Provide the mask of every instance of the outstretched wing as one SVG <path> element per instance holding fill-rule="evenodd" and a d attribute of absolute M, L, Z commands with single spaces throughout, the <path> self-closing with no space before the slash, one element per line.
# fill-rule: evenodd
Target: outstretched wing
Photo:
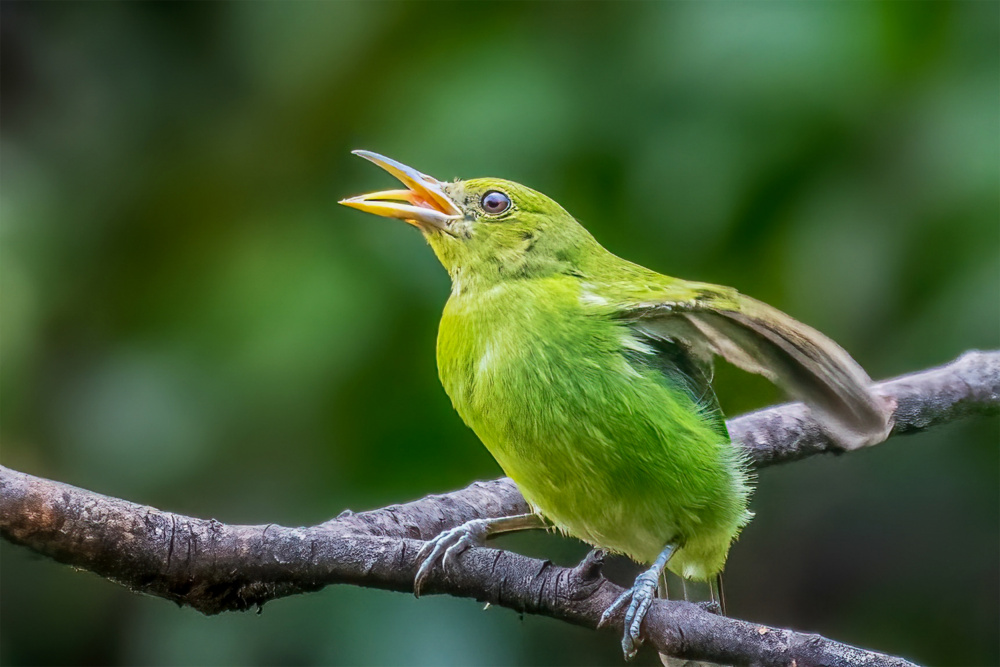
<path fill-rule="evenodd" d="M 621 315 L 648 336 L 678 343 L 706 361 L 714 354 L 745 370 L 763 375 L 784 389 L 793 397 L 807 403 L 826 431 L 845 448 L 853 449 L 885 440 L 891 427 L 889 408 L 870 392 L 871 380 L 862 368 L 839 346 L 823 334 L 764 303 L 742 295 L 732 289 L 706 284 L 687 284 L 680 290 L 663 289 L 662 298 L 647 299 L 624 308 Z"/>

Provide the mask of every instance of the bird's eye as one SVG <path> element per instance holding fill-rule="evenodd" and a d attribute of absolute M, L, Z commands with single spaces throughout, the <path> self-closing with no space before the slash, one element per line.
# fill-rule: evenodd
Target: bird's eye
<path fill-rule="evenodd" d="M 481 202 L 481 206 L 486 213 L 494 215 L 502 213 L 510 207 L 511 202 L 508 196 L 498 191 L 491 191 L 482 196 Z"/>

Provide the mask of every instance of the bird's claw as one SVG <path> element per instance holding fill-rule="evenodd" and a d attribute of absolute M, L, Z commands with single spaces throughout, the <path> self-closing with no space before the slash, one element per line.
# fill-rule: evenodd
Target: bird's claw
<path fill-rule="evenodd" d="M 655 596 L 657 585 L 658 573 L 648 571 L 639 575 L 636 579 L 633 587 L 625 591 L 611 604 L 603 614 L 598 624 L 599 628 L 607 625 L 611 619 L 625 604 L 629 602 L 624 619 L 624 632 L 622 642 L 622 647 L 625 659 L 630 660 L 634 658 L 643 641 L 641 630 L 642 623 L 649 608 Z"/>
<path fill-rule="evenodd" d="M 459 555 L 471 547 L 481 546 L 487 535 L 488 524 L 485 520 L 476 519 L 441 533 L 424 544 L 417 555 L 417 561 L 420 565 L 414 580 L 414 595 L 418 597 L 424 584 L 438 562 L 446 569 L 455 566 Z"/>
<path fill-rule="evenodd" d="M 696 603 L 698 607 L 707 612 L 717 615 L 722 615 L 724 616 L 721 605 L 718 601 L 714 600 L 709 601 Z"/>

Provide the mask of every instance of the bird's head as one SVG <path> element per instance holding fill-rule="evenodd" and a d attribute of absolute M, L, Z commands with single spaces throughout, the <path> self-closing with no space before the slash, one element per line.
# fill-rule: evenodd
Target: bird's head
<path fill-rule="evenodd" d="M 367 151 L 353 151 L 396 176 L 407 188 L 375 192 L 342 200 L 341 204 L 381 216 L 401 219 L 419 228 L 457 285 L 487 287 L 503 280 L 534 277 L 579 271 L 596 249 L 602 249 L 588 232 L 558 204 L 544 195 L 522 185 L 501 179 L 487 178 L 442 182 L 386 157 Z"/>

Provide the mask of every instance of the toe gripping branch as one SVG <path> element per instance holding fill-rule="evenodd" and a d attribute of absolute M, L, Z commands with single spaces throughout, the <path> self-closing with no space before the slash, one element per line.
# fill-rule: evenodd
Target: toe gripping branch
<path fill-rule="evenodd" d="M 628 607 L 624 616 L 624 631 L 622 641 L 622 648 L 626 661 L 634 658 L 643 641 L 642 632 L 642 623 L 648 610 L 656 596 L 657 584 L 666 565 L 676 549 L 676 545 L 668 545 L 661 553 L 651 567 L 636 578 L 633 587 L 623 592 L 604 612 L 598 624 L 598 628 L 607 626 L 615 615 L 628 603 Z"/>
<path fill-rule="evenodd" d="M 500 534 L 549 527 L 549 523 L 538 514 L 523 514 L 495 519 L 474 519 L 454 528 L 444 531 L 424 544 L 418 553 L 416 561 L 420 564 L 414 580 L 414 596 L 419 596 L 428 578 L 440 562 L 443 571 L 457 566 L 459 556 L 471 547 L 482 546 L 488 538 Z"/>

